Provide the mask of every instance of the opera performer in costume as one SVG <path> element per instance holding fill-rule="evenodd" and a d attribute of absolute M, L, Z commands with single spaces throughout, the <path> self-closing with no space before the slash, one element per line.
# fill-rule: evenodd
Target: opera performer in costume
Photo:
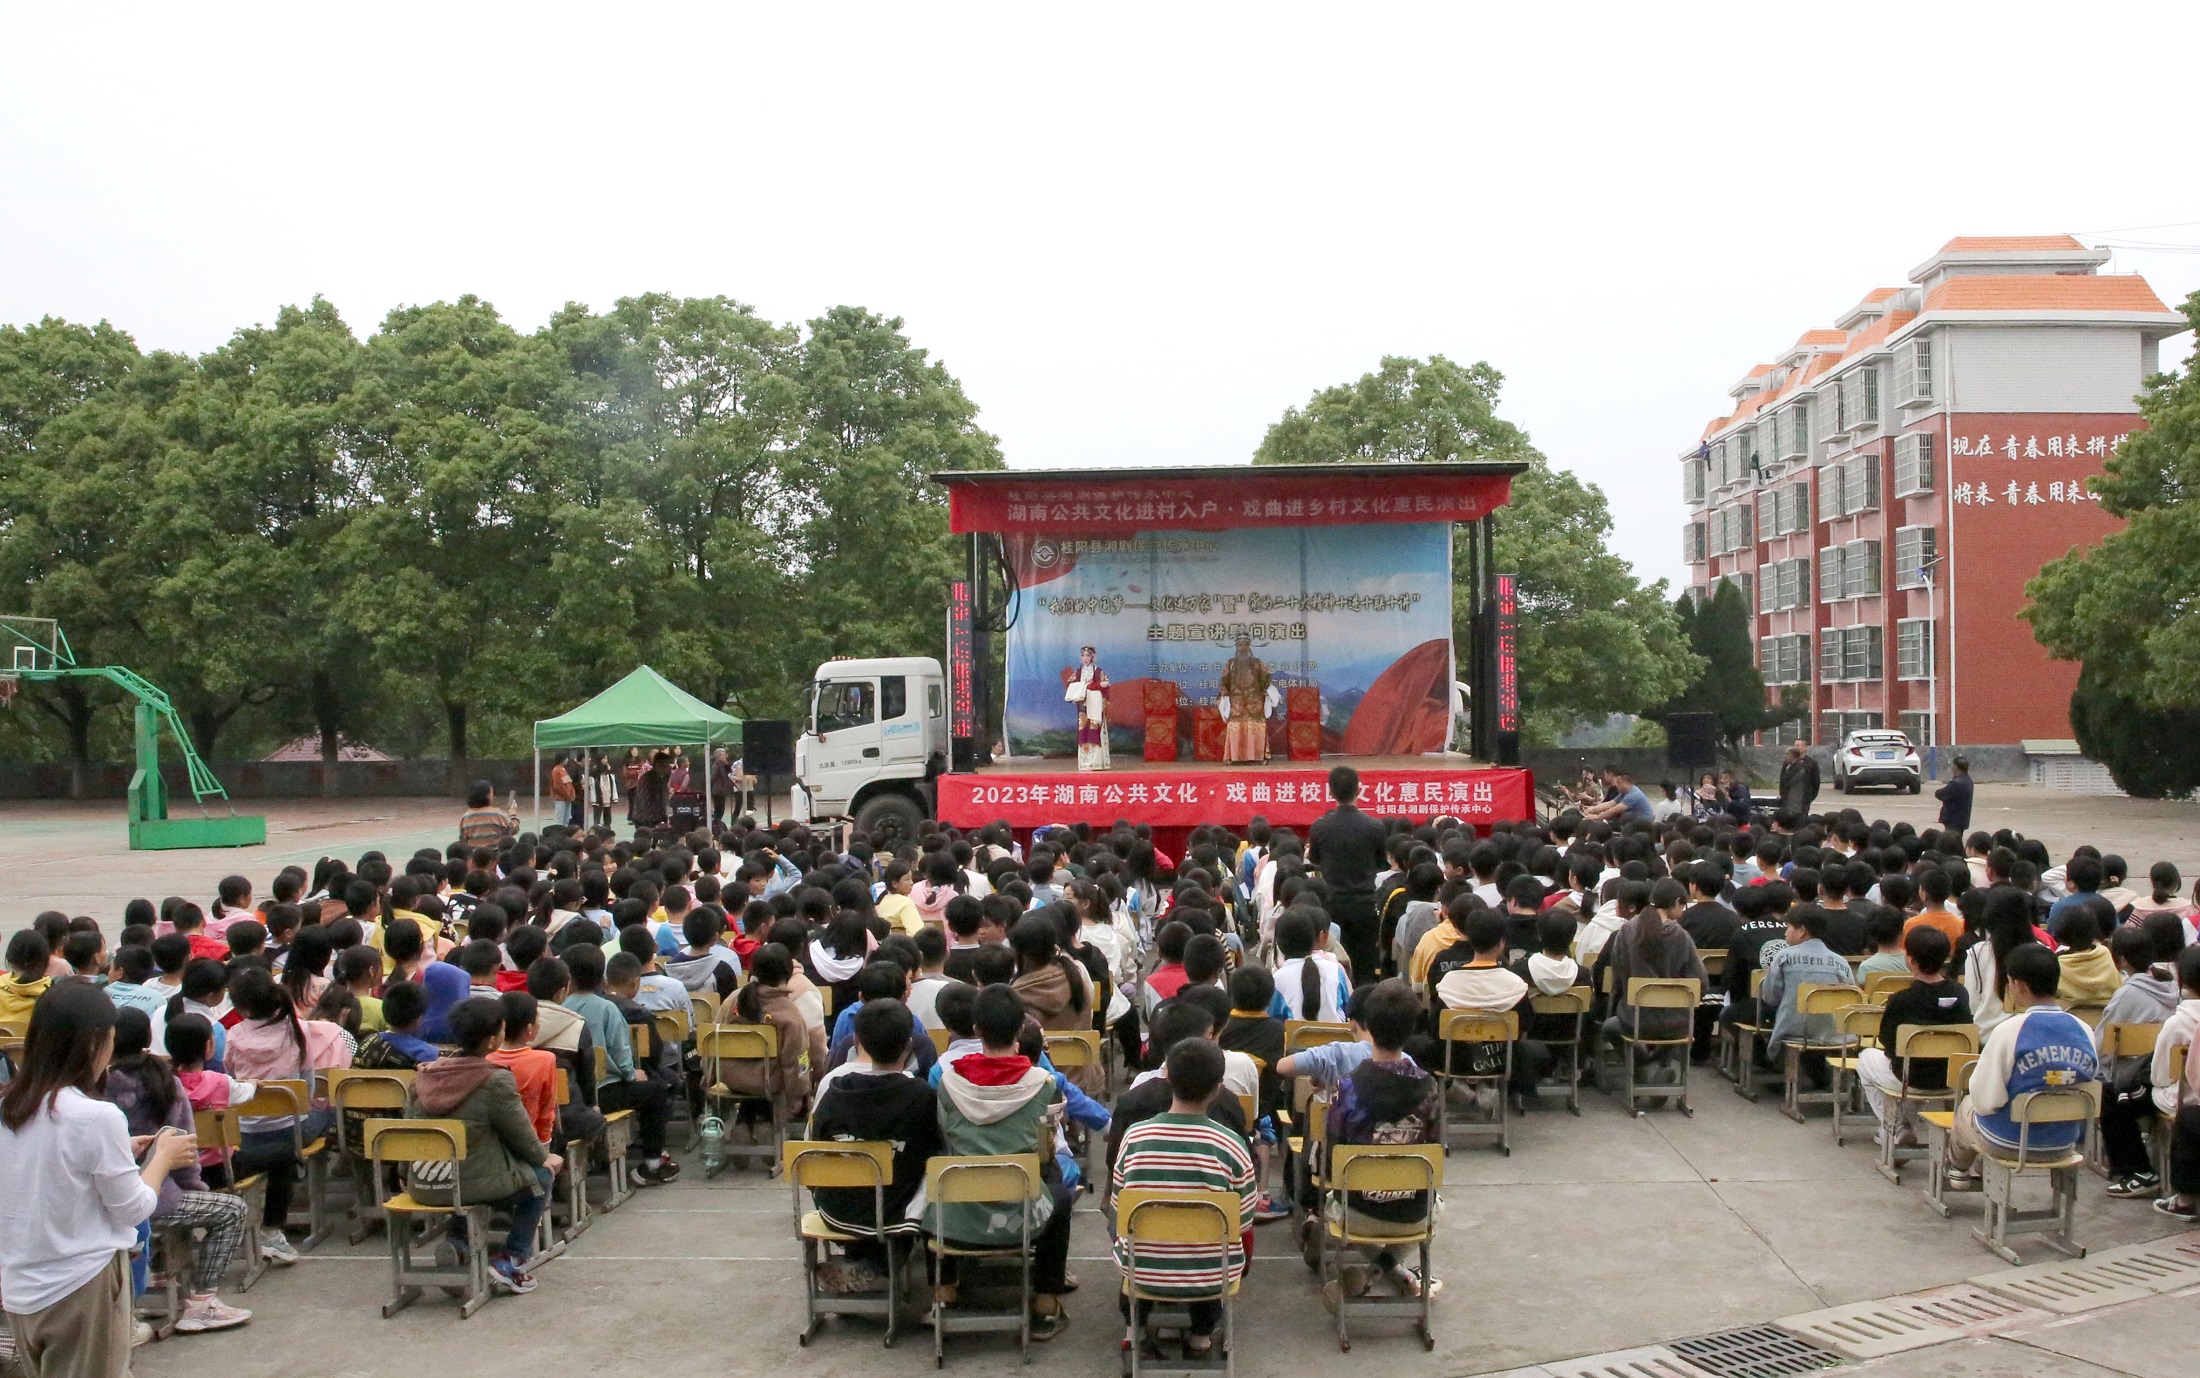
<path fill-rule="evenodd" d="M 1219 682 L 1218 706 L 1226 719 L 1224 758 L 1228 763 L 1258 763 L 1267 760 L 1269 748 L 1267 722 L 1272 691 L 1270 672 L 1263 662 L 1252 655 L 1250 639 L 1242 636 L 1236 642 L 1236 655 L 1225 664 Z"/>
<path fill-rule="evenodd" d="M 1106 700 L 1110 680 L 1098 665 L 1095 647 L 1087 645 L 1081 648 L 1080 665 L 1073 670 L 1064 671 L 1065 700 L 1076 705 L 1077 768 L 1081 771 L 1106 771 L 1112 768 L 1109 748 Z"/>

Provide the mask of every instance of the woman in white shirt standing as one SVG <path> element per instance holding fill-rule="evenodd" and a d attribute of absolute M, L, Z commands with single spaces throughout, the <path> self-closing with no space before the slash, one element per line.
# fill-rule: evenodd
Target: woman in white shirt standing
<path fill-rule="evenodd" d="M 18 1362 L 31 1378 L 119 1378 L 128 1373 L 134 1323 L 127 1253 L 158 1202 L 158 1186 L 172 1172 L 196 1160 L 196 1139 L 171 1128 L 148 1139 L 132 1141 L 123 1111 L 93 1095 L 111 1057 L 116 1010 L 103 993 L 90 985 L 72 982 L 54 986 L 33 1008 L 21 1071 L 0 1097 L 0 1204 L 0 1296 L 16 1341 Z"/>

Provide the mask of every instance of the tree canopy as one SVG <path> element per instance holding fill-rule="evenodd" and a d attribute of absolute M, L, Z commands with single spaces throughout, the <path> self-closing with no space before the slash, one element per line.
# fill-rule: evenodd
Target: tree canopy
<path fill-rule="evenodd" d="M 1661 579 L 1645 585 L 1608 545 L 1612 519 L 1602 490 L 1549 463 L 1520 428 L 1495 414 L 1503 376 L 1484 361 L 1465 367 L 1437 354 L 1425 360 L 1391 356 L 1355 382 L 1321 390 L 1270 427 L 1254 456 L 1255 464 L 1515 460 L 1529 465 L 1513 482 L 1510 503 L 1498 512 L 1494 545 L 1497 568 L 1518 574 L 1520 691 L 1525 739 L 1549 743 L 1575 724 L 1620 712 L 1651 712 L 1676 697 L 1696 679 L 1704 662 L 1689 649 Z M 1463 585 L 1455 604 L 1458 638 L 1468 636 L 1464 548 L 1453 564 Z M 1471 539 L 1465 526 L 1455 539 Z"/>
<path fill-rule="evenodd" d="M 2150 378 L 2139 404 L 2147 428 L 2131 432 L 2092 483 L 2104 509 L 2127 523 L 2096 546 L 2074 551 L 2044 566 L 2026 588 L 2035 638 L 2055 657 L 2081 662 L 2080 686 L 2071 713 L 2082 747 L 2109 767 L 2120 786 L 2135 794 L 2156 796 L 2200 789 L 2200 757 L 2189 751 L 2172 752 L 2164 736 L 2188 743 L 2200 739 L 2200 363 L 2189 359 L 2183 369 Z M 2200 330 L 2200 292 L 2181 307 L 2188 320 Z"/>
<path fill-rule="evenodd" d="M 907 337 L 901 320 L 842 306 L 802 325 L 774 323 L 730 298 L 627 297 L 600 314 L 575 304 L 526 334 L 477 297 L 395 309 L 363 340 L 326 300 L 285 309 L 197 359 L 143 351 L 120 329 L 52 320 L 0 331 L 0 611 L 58 617 L 80 660 L 128 663 L 170 692 L 206 756 L 246 754 L 303 733 L 372 741 L 400 754 L 501 755 L 524 751 L 529 725 L 647 661 L 706 700 L 754 717 L 791 712 L 814 664 L 832 654 L 935 654 L 955 552 L 933 471 L 1001 467 L 1000 450 L 954 376 Z M 101 689 L 68 682 L 24 687 L 16 712 L 0 716 L 0 756 L 86 760 L 126 755 L 128 705 Z"/>
<path fill-rule="evenodd" d="M 1730 748 L 1740 745 L 1742 738 L 1807 715 L 1809 704 L 1807 685 L 1790 686 L 1776 705 L 1768 704 L 1766 686 L 1757 665 L 1751 611 L 1735 579 L 1720 578 L 1708 599 L 1701 602 L 1685 594 L 1673 606 L 1690 648 L 1703 662 L 1702 671 L 1679 696 L 1662 708 L 1656 716 L 1704 713 L 1717 717 L 1720 737 Z"/>

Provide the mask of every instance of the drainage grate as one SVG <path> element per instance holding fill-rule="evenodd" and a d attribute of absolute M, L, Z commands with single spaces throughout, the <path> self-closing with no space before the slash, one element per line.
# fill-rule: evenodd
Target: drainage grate
<path fill-rule="evenodd" d="M 1842 1355 L 1773 1326 L 1760 1326 L 1675 1342 L 1670 1348 L 1683 1359 L 1718 1378 L 1779 1378 L 1810 1373 L 1841 1365 Z"/>
<path fill-rule="evenodd" d="M 1569 1360 L 1550 1362 L 1540 1366 L 1540 1371 L 1552 1378 L 1720 1378 L 1714 1374 L 1681 1358 L 1669 1346 L 1649 1346 Z"/>
<path fill-rule="evenodd" d="M 2096 1253 L 2084 1261 L 2048 1263 L 1995 1272 L 1971 1278 L 1973 1283 L 2034 1306 L 2059 1313 L 2073 1314 L 2177 1290 L 2200 1281 L 2200 1256 L 2169 1242 L 2157 1241 Z"/>
<path fill-rule="evenodd" d="M 1786 1318 L 1774 1323 L 1782 1329 L 1830 1348 L 1852 1359 L 1868 1359 L 1922 1348 L 1952 1340 L 1993 1333 L 2028 1320 L 2045 1320 L 2045 1314 L 1972 1285 L 1958 1285 L 1908 1295 L 1852 1304 Z"/>

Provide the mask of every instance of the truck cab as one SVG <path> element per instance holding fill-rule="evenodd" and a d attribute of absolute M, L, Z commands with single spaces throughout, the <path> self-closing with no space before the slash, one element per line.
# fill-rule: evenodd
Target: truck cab
<path fill-rule="evenodd" d="M 933 811 L 933 779 L 947 767 L 948 725 L 945 676 L 937 659 L 918 657 L 833 660 L 817 667 L 809 695 L 809 714 L 796 748 L 796 772 L 811 820 L 850 816 L 877 841 L 888 835 L 913 837 L 917 823 Z"/>

